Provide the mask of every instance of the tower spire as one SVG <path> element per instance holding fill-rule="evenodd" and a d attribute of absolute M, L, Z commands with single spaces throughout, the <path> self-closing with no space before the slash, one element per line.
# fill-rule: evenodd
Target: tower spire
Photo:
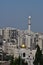
<path fill-rule="evenodd" d="M 28 48 L 30 48 L 30 43 L 31 33 L 30 30 L 31 32 L 30 26 L 31 28 L 31 16 L 29 16 L 28 19 Z"/>
<path fill-rule="evenodd" d="M 29 16 L 28 19 L 28 29 L 30 35 L 30 31 L 31 23 L 31 16 Z"/>

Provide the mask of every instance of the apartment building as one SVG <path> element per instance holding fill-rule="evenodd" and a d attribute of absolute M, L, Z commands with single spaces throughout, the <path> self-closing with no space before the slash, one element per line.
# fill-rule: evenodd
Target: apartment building
<path fill-rule="evenodd" d="M 1 50 L 5 53 L 9 54 L 10 55 L 14 55 L 14 58 L 19 56 L 19 55 L 24 59 L 26 59 L 24 60 L 28 62 L 28 64 L 32 65 L 34 63 L 32 63 L 34 59 L 32 58 L 35 56 L 36 48 L 37 43 L 39 45 L 41 50 L 43 51 L 43 33 L 33 32 L 31 30 L 31 16 L 29 16 L 28 20 L 29 18 L 28 23 L 28 29 L 26 30 L 22 30 L 10 27 L 8 27 L 0 29 L 0 43 L 1 41 L 0 46 L 2 43 L 2 47 L 0 49 Z"/>

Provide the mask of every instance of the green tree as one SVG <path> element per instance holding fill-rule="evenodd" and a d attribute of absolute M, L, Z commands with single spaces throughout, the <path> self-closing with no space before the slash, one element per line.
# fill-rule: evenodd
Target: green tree
<path fill-rule="evenodd" d="M 33 64 L 36 65 L 41 65 L 42 61 L 42 51 L 41 51 L 39 46 L 37 44 L 36 46 L 37 50 L 35 56 L 35 58 Z"/>
<path fill-rule="evenodd" d="M 10 65 L 14 65 L 14 58 L 15 57 L 11 56 L 10 63 Z"/>
<path fill-rule="evenodd" d="M 28 65 L 27 62 L 26 62 L 19 56 L 20 57 L 13 59 L 12 57 L 10 65 Z"/>
<path fill-rule="evenodd" d="M 14 65 L 28 65 L 26 61 L 25 63 L 25 59 L 24 61 L 20 56 L 17 58 L 15 58 L 14 63 Z"/>

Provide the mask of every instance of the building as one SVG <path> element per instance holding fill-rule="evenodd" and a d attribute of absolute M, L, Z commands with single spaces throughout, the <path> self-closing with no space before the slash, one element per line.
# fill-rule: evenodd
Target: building
<path fill-rule="evenodd" d="M 33 32 L 31 30 L 31 16 L 29 16 L 28 19 L 28 29 L 26 30 L 22 30 L 14 28 L 8 27 L 1 29 L 0 30 L 0 41 L 2 45 L 1 49 L 2 49 L 3 52 L 8 54 L 9 55 L 14 55 L 14 58 L 19 56 L 19 55 L 24 59 L 25 59 L 26 62 L 27 60 L 28 64 L 32 65 L 33 63 L 33 59 L 34 61 L 33 56 L 34 58 L 36 50 L 35 46 L 38 44 L 39 45 L 41 50 L 43 51 L 43 33 Z"/>

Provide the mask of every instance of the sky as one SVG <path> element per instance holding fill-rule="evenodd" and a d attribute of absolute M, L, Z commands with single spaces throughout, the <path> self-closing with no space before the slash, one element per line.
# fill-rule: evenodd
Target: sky
<path fill-rule="evenodd" d="M 43 32 L 43 0 L 0 0 L 0 28 L 7 27 L 13 27 L 19 29 L 23 29 L 24 30 L 28 28 L 28 16 L 31 16 L 31 30 L 34 32 Z"/>

